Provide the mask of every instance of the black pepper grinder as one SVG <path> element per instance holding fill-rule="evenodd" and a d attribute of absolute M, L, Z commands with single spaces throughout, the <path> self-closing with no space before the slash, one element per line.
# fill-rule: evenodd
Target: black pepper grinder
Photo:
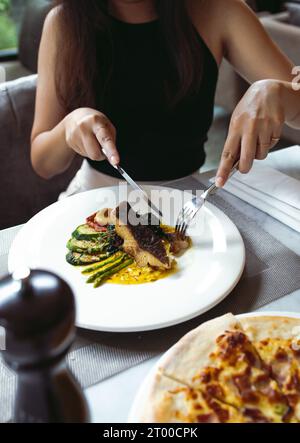
<path fill-rule="evenodd" d="M 17 390 L 15 402 L 14 422 L 21 423 L 85 423 L 89 421 L 89 415 L 87 405 L 81 389 L 68 369 L 66 364 L 65 357 L 75 337 L 75 302 L 71 288 L 59 277 L 49 272 L 37 270 L 22 269 L 0 281 L 0 325 L 6 329 L 6 351 L 3 351 L 3 357 L 6 363 L 17 374 Z"/>

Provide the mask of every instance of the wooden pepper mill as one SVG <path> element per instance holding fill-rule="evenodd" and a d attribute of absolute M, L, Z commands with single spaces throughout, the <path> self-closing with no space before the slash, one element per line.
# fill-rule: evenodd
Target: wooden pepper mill
<path fill-rule="evenodd" d="M 0 281 L 0 325 L 6 329 L 6 351 L 3 351 L 3 357 L 6 363 L 17 374 L 17 390 L 15 402 L 14 422 L 21 423 L 85 423 L 89 421 L 89 415 L 87 405 L 81 389 L 68 369 L 66 365 L 65 357 L 75 337 L 75 302 L 71 288 L 60 278 L 52 273 L 39 270 L 24 269 L 9 276 Z"/>

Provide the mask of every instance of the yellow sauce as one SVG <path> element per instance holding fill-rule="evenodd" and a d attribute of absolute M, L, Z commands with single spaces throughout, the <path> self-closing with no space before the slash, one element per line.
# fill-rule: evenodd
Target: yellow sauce
<path fill-rule="evenodd" d="M 143 267 L 138 267 L 135 262 L 127 268 L 115 274 L 105 282 L 109 283 L 129 285 L 135 284 L 140 284 L 152 282 L 162 279 L 170 275 L 175 273 L 177 270 L 176 262 L 171 269 L 165 270 L 157 270 L 149 266 Z"/>

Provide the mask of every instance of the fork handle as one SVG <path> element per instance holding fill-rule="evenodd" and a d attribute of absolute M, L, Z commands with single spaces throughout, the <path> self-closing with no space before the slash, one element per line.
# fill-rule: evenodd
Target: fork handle
<path fill-rule="evenodd" d="M 214 182 L 202 195 L 202 198 L 205 200 L 208 196 L 212 194 L 219 189 Z M 238 170 L 240 160 L 238 160 L 234 165 L 229 174 L 228 179 L 232 177 Z"/>

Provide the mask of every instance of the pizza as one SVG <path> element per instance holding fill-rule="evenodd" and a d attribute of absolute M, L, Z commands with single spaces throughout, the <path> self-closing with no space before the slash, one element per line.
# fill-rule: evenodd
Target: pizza
<path fill-rule="evenodd" d="M 140 413 L 140 422 L 177 423 L 300 423 L 300 319 L 285 317 L 263 316 L 237 318 L 231 314 L 223 316 L 205 323 L 185 336 L 166 354 L 148 388 Z"/>
<path fill-rule="evenodd" d="M 261 358 L 270 369 L 273 379 L 275 379 L 281 391 L 286 397 L 290 407 L 297 421 L 300 422 L 300 323 L 299 319 L 289 318 L 280 318 L 280 325 L 275 317 L 256 317 L 249 319 L 245 318 L 243 321 L 243 326 L 246 333 L 253 342 Z"/>
<path fill-rule="evenodd" d="M 199 389 L 194 389 L 159 372 L 156 376 L 151 395 L 151 401 L 146 404 L 148 405 L 144 413 L 144 421 L 149 422 L 172 423 L 180 422 L 183 423 L 213 423 L 226 422 L 231 423 L 240 422 L 244 422 L 244 418 L 237 409 L 228 404 L 226 404 L 211 396 L 205 394 Z"/>

